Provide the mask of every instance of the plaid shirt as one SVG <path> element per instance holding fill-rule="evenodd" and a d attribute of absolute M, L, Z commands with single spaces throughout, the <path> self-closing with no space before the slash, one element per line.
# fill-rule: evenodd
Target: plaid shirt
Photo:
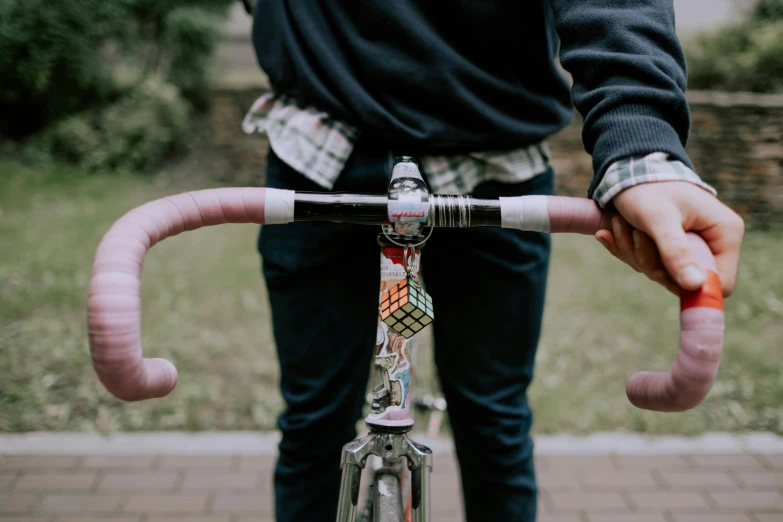
<path fill-rule="evenodd" d="M 292 168 L 326 189 L 332 189 L 352 151 L 359 134 L 358 130 L 311 107 L 301 107 L 291 98 L 270 93 L 263 96 L 255 102 L 243 120 L 242 127 L 246 133 L 265 132 L 276 155 Z M 449 156 L 426 156 L 418 158 L 433 193 L 468 194 L 482 181 L 521 182 L 548 171 L 550 154 L 546 141 L 537 144 L 507 151 L 480 152 Z M 593 197 L 602 207 L 606 206 L 617 193 L 636 184 L 659 181 L 689 181 L 716 195 L 714 189 L 700 180 L 697 174 L 681 162 L 668 159 L 667 154 L 658 152 L 647 155 L 627 158 L 612 164 L 606 172 Z"/>

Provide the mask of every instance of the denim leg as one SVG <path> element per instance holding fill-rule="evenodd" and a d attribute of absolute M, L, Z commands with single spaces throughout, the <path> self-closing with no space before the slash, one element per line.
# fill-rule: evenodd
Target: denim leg
<path fill-rule="evenodd" d="M 449 416 L 460 466 L 467 522 L 495 520 L 507 522 L 535 522 L 537 493 L 533 459 L 533 445 L 529 433 L 533 420 L 525 393 L 533 375 L 533 364 L 541 326 L 550 249 L 549 235 L 494 228 L 478 228 L 469 230 L 437 229 L 421 254 L 424 282 L 433 299 L 436 319 L 434 323 L 435 359 L 448 405 Z M 487 182 L 476 187 L 473 196 L 489 198 L 530 194 L 550 194 L 552 190 L 552 172 L 533 180 L 517 184 Z"/>
<path fill-rule="evenodd" d="M 341 447 L 356 436 L 355 425 L 361 416 L 376 335 L 380 254 L 376 238 L 380 227 L 302 222 L 285 225 L 263 225 L 259 238 L 259 249 L 263 259 L 263 274 L 267 283 L 274 333 L 281 369 L 280 385 L 286 408 L 277 421 L 282 435 L 274 478 L 276 521 L 281 522 L 334 522 L 339 494 Z M 351 158 L 335 190 L 384 193 L 387 183 L 388 157 L 384 151 L 370 154 L 358 154 Z M 318 191 L 322 189 L 291 169 L 270 152 L 266 186 L 301 191 Z"/>

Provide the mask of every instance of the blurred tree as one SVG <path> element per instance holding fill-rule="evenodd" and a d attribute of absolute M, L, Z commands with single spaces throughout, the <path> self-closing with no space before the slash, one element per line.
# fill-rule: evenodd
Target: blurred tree
<path fill-rule="evenodd" d="M 750 6 L 744 19 L 722 27 L 699 34 L 685 44 L 685 49 L 689 72 L 689 88 L 718 90 L 763 92 L 768 93 L 783 92 L 783 0 L 757 0 Z"/>
<path fill-rule="evenodd" d="M 235 0 L 170 0 L 163 2 L 156 0 L 123 0 L 130 12 L 130 19 L 135 23 L 134 40 L 126 49 L 130 51 L 146 75 L 164 72 L 168 80 L 180 89 L 189 101 L 202 108 L 207 104 L 207 75 L 210 58 L 220 36 L 220 25 L 227 13 L 227 6 Z"/>
<path fill-rule="evenodd" d="M 755 20 L 762 21 L 783 20 L 783 0 L 758 0 L 755 4 L 752 10 L 752 16 Z"/>
<path fill-rule="evenodd" d="M 64 115 L 83 109 L 91 105 L 105 103 L 112 91 L 109 70 L 100 60 L 100 50 L 105 42 L 123 28 L 124 8 L 120 3 L 97 0 L 85 0 L 76 6 L 69 2 L 51 4 L 42 0 L 1 0 L 0 5 L 0 69 L 0 123 L 4 132 L 13 135 L 25 134 L 39 129 L 46 123 Z"/>
<path fill-rule="evenodd" d="M 76 2 L 45 2 L 41 0 L 0 0 L 0 130 L 3 136 L 14 138 L 25 137 L 66 116 L 114 103 L 153 76 L 160 77 L 172 84 L 196 107 L 203 108 L 206 104 L 209 59 L 219 38 L 219 29 L 231 0 L 82 0 Z M 117 71 L 122 71 L 127 80 L 123 83 L 117 81 Z"/>

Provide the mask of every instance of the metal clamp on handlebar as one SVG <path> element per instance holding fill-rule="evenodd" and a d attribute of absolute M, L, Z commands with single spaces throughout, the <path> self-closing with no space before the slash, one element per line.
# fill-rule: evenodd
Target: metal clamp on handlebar
<path fill-rule="evenodd" d="M 388 189 L 388 199 L 387 208 L 389 221 L 392 225 L 394 232 L 400 236 L 417 237 L 422 235 L 422 231 L 428 221 L 430 205 L 428 188 L 419 170 L 416 160 L 409 156 L 396 156 Z"/>

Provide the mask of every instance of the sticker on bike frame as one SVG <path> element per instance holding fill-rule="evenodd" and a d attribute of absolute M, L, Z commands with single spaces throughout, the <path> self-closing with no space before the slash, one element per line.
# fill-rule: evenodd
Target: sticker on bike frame
<path fill-rule="evenodd" d="M 400 420 L 405 418 L 409 409 L 408 400 L 411 382 L 410 375 L 412 342 L 383 323 L 378 324 L 378 336 L 382 340 L 376 346 L 374 366 L 376 375 L 373 382 L 371 413 L 371 418 L 386 418 Z M 406 413 L 404 415 L 389 415 L 394 412 Z"/>
<path fill-rule="evenodd" d="M 371 423 L 383 425 L 411 425 L 413 421 L 410 414 L 410 396 L 413 340 L 404 336 L 381 320 L 380 305 L 376 338 L 371 410 L 366 420 Z M 381 278 L 379 301 L 392 289 L 407 280 L 408 275 L 403 264 L 404 249 L 389 247 L 382 250 L 381 259 Z M 414 258 L 414 270 L 418 269 L 420 256 L 420 252 L 416 251 Z"/>
<path fill-rule="evenodd" d="M 388 205 L 388 218 L 391 223 L 409 223 L 411 222 L 426 223 L 429 209 L 429 201 L 423 202 L 419 200 L 413 200 L 409 201 L 403 200 L 389 200 Z"/>

